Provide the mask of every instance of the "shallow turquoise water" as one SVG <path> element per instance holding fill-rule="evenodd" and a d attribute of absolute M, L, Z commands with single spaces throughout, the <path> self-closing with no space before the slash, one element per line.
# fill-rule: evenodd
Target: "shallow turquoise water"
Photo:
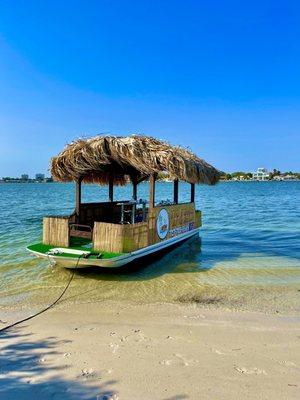
<path fill-rule="evenodd" d="M 273 311 L 300 311 L 300 182 L 223 182 L 214 187 L 200 186 L 196 190 L 196 206 L 203 211 L 203 227 L 200 235 L 202 239 L 191 240 L 151 263 L 143 264 L 141 269 L 121 274 L 103 273 L 93 271 L 77 273 L 64 301 L 99 301 L 109 299 L 138 302 L 161 301 L 188 301 L 192 298 L 196 301 L 237 308 Z M 40 240 L 42 229 L 42 216 L 52 214 L 68 214 L 74 209 L 74 188 L 72 184 L 0 184 L 0 197 L 1 222 L 0 227 L 0 304 L 4 309 L 12 307 L 30 307 L 34 304 L 45 304 L 59 293 L 69 278 L 70 271 L 59 268 L 51 268 L 46 261 L 34 258 L 26 251 L 26 245 Z M 83 190 L 83 201 L 102 201 L 107 199 L 107 188 L 87 184 Z M 158 183 L 156 195 L 158 200 L 172 197 L 172 183 Z M 115 190 L 117 199 L 131 198 L 131 189 L 129 185 Z M 189 185 L 180 184 L 180 201 L 189 199 Z M 138 194 L 140 198 L 148 198 L 148 184 L 140 184 Z"/>

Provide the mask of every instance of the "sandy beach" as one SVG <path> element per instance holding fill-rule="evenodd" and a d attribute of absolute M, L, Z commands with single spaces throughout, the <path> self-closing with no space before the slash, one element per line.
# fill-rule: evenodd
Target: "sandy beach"
<path fill-rule="evenodd" d="M 299 318 L 219 309 L 209 309 L 193 304 L 142 304 L 117 303 L 112 301 L 70 305 L 62 304 L 38 317 L 2 334 L 1 339 L 0 399 L 30 399 L 34 397 L 42 399 L 109 399 L 118 400 L 141 399 L 148 400 L 221 399 L 298 399 L 300 395 L 300 327 Z"/>

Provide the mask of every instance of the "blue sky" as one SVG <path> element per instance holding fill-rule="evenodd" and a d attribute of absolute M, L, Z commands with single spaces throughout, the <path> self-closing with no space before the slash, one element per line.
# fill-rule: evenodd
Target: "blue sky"
<path fill-rule="evenodd" d="M 77 137 L 106 133 L 118 134 L 143 133 L 189 147 L 199 155 L 223 171 L 253 170 L 260 166 L 285 170 L 300 170 L 300 3 L 296 1 L 185 1 L 170 0 L 150 1 L 103 1 L 10 1 L 0 0 L 0 176 L 15 175 L 47 171 L 49 159 L 60 151 L 66 143 Z"/>

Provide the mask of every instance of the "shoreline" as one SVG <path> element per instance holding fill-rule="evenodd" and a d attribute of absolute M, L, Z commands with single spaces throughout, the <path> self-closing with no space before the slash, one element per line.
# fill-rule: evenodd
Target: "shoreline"
<path fill-rule="evenodd" d="M 31 399 L 33 394 L 45 399 L 105 399 L 118 400 L 141 399 L 145 400 L 204 399 L 249 399 L 258 398 L 267 399 L 300 398 L 300 328 L 299 317 L 271 315 L 252 312 L 207 308 L 193 304 L 136 304 L 112 301 L 75 304 L 60 303 L 57 307 L 3 334 L 1 338 L 1 377 L 0 396 L 6 399 Z"/>
<path fill-rule="evenodd" d="M 222 179 L 217 183 L 219 184 L 225 182 L 300 182 L 300 179 L 268 179 L 264 180 L 252 179 L 241 179 L 243 180 L 237 179 L 230 179 L 232 180 L 227 179 L 223 180 Z M 0 179 L 0 184 L 47 184 L 51 183 L 58 184 L 56 183 L 62 184 L 66 184 L 66 182 L 48 181 L 50 182 L 38 181 L 32 181 L 28 182 L 24 181 L 1 181 Z M 159 179 L 155 182 L 160 183 L 172 183 L 172 181 Z M 150 183 L 147 181 L 143 181 L 145 182 L 140 182 L 143 183 Z M 129 182 L 125 184 L 130 184 Z"/>

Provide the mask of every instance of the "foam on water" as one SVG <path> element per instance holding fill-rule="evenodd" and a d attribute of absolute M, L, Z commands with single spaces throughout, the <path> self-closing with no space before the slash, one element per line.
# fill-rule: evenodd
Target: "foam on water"
<path fill-rule="evenodd" d="M 97 270 L 77 272 L 70 288 L 65 297 L 65 302 L 115 300 L 139 302 L 153 302 L 193 301 L 201 304 L 267 311 L 284 311 L 297 312 L 300 308 L 300 182 L 225 182 L 213 187 L 199 186 L 196 191 L 196 206 L 203 211 L 203 227 L 199 238 L 190 240 L 174 250 L 148 263 L 143 262 L 140 269 L 116 274 L 108 272 L 101 273 Z M 41 240 L 42 216 L 47 215 L 69 214 L 74 208 L 74 188 L 72 184 L 0 184 L 0 207 L 1 213 L 0 236 L 0 304 L 3 308 L 28 307 L 45 304 L 55 298 L 69 278 L 70 271 L 59 268 L 51 268 L 45 260 L 33 258 L 25 249 L 28 244 Z M 83 201 L 104 201 L 107 197 L 107 188 L 87 184 L 83 190 Z M 157 183 L 157 200 L 172 198 L 172 183 Z M 116 189 L 116 199 L 131 198 L 131 186 Z M 187 201 L 189 196 L 189 185 L 180 183 L 180 201 Z M 139 185 L 138 197 L 147 198 L 148 184 Z"/>

